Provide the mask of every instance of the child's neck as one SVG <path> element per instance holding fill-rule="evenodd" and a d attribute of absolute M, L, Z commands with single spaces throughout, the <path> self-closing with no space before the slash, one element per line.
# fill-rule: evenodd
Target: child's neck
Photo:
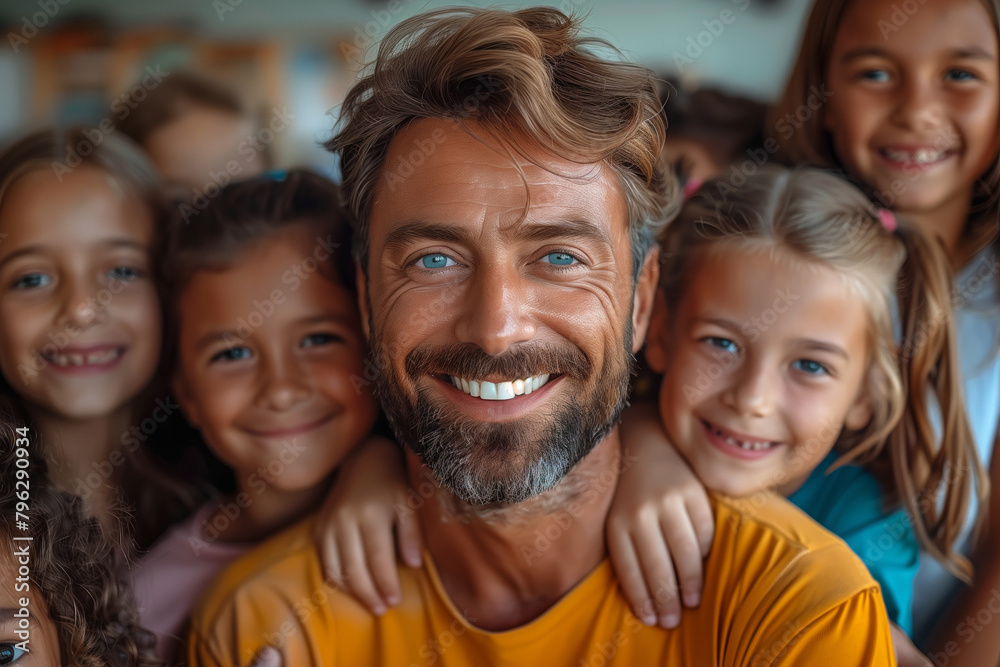
<path fill-rule="evenodd" d="M 322 483 L 305 490 L 287 491 L 277 489 L 258 476 L 252 484 L 248 484 L 245 479 L 239 481 L 237 494 L 228 494 L 205 524 L 213 527 L 226 526 L 218 532 L 217 541 L 236 543 L 255 543 L 263 540 L 303 517 L 319 505 L 328 489 L 328 484 Z M 225 515 L 226 521 L 216 520 L 219 515 Z"/>
<path fill-rule="evenodd" d="M 78 495 L 84 500 L 85 508 L 108 527 L 115 528 L 110 511 L 117 500 L 121 466 L 115 463 L 124 459 L 112 453 L 122 448 L 121 437 L 128 429 L 130 413 L 127 407 L 108 415 L 90 419 L 73 419 L 29 406 L 29 412 L 38 431 L 39 440 L 47 456 L 50 480 L 56 489 Z"/>

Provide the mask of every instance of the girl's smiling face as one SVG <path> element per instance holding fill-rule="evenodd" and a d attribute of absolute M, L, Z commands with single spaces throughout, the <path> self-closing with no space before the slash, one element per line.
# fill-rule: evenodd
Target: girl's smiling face
<path fill-rule="evenodd" d="M 154 224 L 148 207 L 99 168 L 85 164 L 60 177 L 47 167 L 31 171 L 16 179 L 4 193 L 0 213 L 0 368 L 11 387 L 35 408 L 70 420 L 102 418 L 129 405 L 150 382 L 158 366 L 161 338 L 160 303 L 150 275 L 150 247 Z"/>
<path fill-rule="evenodd" d="M 177 397 L 189 420 L 199 428 L 213 452 L 236 471 L 240 489 L 266 483 L 283 492 L 315 490 L 372 428 L 378 409 L 365 379 L 366 348 L 354 292 L 335 282 L 319 264 L 319 241 L 308 224 L 292 224 L 242 251 L 226 269 L 197 272 L 179 297 L 179 361 L 174 380 Z"/>
<path fill-rule="evenodd" d="M 861 297 L 844 276 L 832 269 L 768 247 L 720 244 L 703 251 L 692 263 L 682 300 L 669 314 L 661 295 L 656 305 L 647 346 L 647 358 L 653 369 L 664 373 L 659 400 L 661 419 L 670 438 L 708 488 L 736 497 L 769 487 L 788 493 L 797 488 L 830 451 L 843 428 L 861 429 L 872 415 L 864 388 L 868 363 L 868 313 Z"/>
<path fill-rule="evenodd" d="M 997 156 L 1000 112 L 1000 73 L 998 69 L 998 42 L 994 21 L 980 0 L 923 0 L 914 13 L 899 18 L 898 4 L 892 0 L 856 0 L 847 7 L 837 31 L 826 74 L 830 97 L 823 121 L 832 138 L 834 150 L 846 169 L 883 194 L 895 209 L 912 214 L 934 212 L 949 204 L 968 207 L 975 181 L 986 172 Z"/>

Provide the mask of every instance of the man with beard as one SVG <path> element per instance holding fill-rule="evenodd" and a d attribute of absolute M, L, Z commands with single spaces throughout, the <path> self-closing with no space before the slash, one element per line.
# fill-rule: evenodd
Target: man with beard
<path fill-rule="evenodd" d="M 847 547 L 779 500 L 759 507 L 723 500 L 716 501 L 716 539 L 706 564 L 704 601 L 674 630 L 645 626 L 630 612 L 606 558 L 604 523 L 624 458 L 614 426 L 626 402 L 633 357 L 644 340 L 658 274 L 654 234 L 672 215 L 670 183 L 656 159 L 665 133 L 649 71 L 585 51 L 576 23 L 555 9 L 539 8 L 513 12 L 469 9 L 433 11 L 402 23 L 384 38 L 373 72 L 354 85 L 343 106 L 344 125 L 329 147 L 341 154 L 346 202 L 355 214 L 360 303 L 371 347 L 376 390 L 405 452 L 414 501 L 428 547 L 422 569 L 400 571 L 403 601 L 379 618 L 324 582 L 309 522 L 293 527 L 224 574 L 194 617 L 190 655 L 192 664 L 243 665 L 265 644 L 278 648 L 287 665 L 695 665 L 817 664 L 836 654 L 838 664 L 893 664 L 885 610 L 877 586 Z"/>

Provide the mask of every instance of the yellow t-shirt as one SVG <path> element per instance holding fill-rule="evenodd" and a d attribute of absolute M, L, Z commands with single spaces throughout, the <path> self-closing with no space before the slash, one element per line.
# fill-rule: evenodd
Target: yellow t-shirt
<path fill-rule="evenodd" d="M 491 632 L 478 629 L 461 615 L 448 598 L 428 557 L 422 569 L 401 568 L 402 602 L 379 619 L 349 596 L 325 584 L 312 536 L 313 520 L 302 522 L 235 563 L 217 580 L 193 616 L 189 645 L 190 665 L 246 666 L 265 643 L 280 648 L 286 667 L 325 666 L 409 666 L 478 667 L 492 666 L 603 667 L 627 665 L 728 666 L 895 665 L 888 621 L 879 588 L 850 548 L 783 499 L 768 495 L 766 502 L 715 498 L 716 536 L 705 567 L 703 600 L 697 610 L 685 610 L 681 625 L 673 630 L 645 627 L 631 614 L 607 559 L 535 621 L 509 631 Z"/>

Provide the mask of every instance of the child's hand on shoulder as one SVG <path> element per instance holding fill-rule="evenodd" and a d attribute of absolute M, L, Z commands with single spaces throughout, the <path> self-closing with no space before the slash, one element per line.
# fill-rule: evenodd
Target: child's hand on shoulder
<path fill-rule="evenodd" d="M 637 405 L 626 412 L 621 428 L 622 444 L 625 462 L 607 523 L 607 535 L 611 560 L 626 598 L 638 617 L 646 624 L 672 628 L 681 622 L 681 597 L 687 607 L 698 607 L 702 589 L 702 561 L 709 551 L 714 535 L 714 516 L 705 488 L 683 458 L 669 442 L 653 406 Z"/>
<path fill-rule="evenodd" d="M 422 540 L 417 515 L 406 506 L 408 488 L 399 447 L 385 438 L 371 436 L 341 464 L 334 484 L 318 514 L 315 537 L 326 576 L 336 585 L 356 598 L 378 616 L 400 601 L 401 595 L 395 553 L 397 539 L 400 557 L 409 567 L 421 566 Z"/>

